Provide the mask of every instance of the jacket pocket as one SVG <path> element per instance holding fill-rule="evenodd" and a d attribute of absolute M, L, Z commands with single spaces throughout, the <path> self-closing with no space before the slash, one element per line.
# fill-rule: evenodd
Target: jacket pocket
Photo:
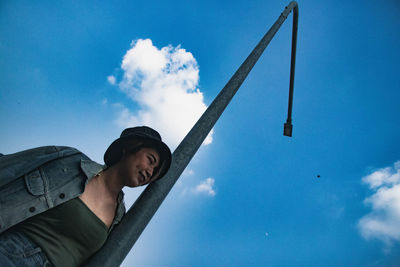
<path fill-rule="evenodd" d="M 43 195 L 45 192 L 45 186 L 44 181 L 38 169 L 35 170 L 25 175 L 25 177 L 24 177 L 28 192 L 35 196 Z"/>

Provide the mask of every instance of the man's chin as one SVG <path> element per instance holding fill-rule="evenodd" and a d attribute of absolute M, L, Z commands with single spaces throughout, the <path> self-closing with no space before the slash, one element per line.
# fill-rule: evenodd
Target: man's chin
<path fill-rule="evenodd" d="M 136 187 L 141 186 L 139 179 L 132 179 L 128 181 L 126 185 L 127 187 L 132 188 Z"/>

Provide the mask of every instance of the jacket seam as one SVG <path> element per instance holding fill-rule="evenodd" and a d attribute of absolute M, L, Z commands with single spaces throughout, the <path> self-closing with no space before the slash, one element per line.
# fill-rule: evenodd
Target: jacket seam
<path fill-rule="evenodd" d="M 39 169 L 39 171 L 41 175 L 44 187 L 44 195 L 48 208 L 52 208 L 54 206 L 52 202 L 52 199 L 49 192 L 49 182 L 45 173 L 42 168 L 41 166 Z"/>

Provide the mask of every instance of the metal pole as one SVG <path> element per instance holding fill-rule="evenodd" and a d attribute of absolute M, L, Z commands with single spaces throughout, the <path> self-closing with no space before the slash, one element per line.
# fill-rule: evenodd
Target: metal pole
<path fill-rule="evenodd" d="M 228 82 L 194 126 L 175 150 L 173 154 L 171 168 L 163 178 L 150 184 L 146 188 L 129 210 L 122 221 L 111 233 L 105 245 L 90 260 L 87 265 L 94 267 L 101 266 L 108 267 L 120 265 L 133 246 L 169 192 L 200 146 L 212 128 L 259 58 L 282 24 L 286 19 L 292 10 L 294 10 L 293 23 L 293 31 L 297 31 L 298 9 L 297 3 L 292 1 L 285 9 L 270 29 Z M 294 60 L 292 58 L 290 87 L 291 89 L 290 98 L 293 97 L 294 65 Z M 288 113 L 288 120 L 285 126 L 285 136 L 288 122 L 290 123 L 290 137 L 291 135 L 291 119 Z M 289 98 L 289 113 L 291 113 L 292 100 Z M 297 38 L 297 33 L 292 35 L 292 38 Z M 296 45 L 296 41 L 292 40 L 292 45 Z M 293 58 L 293 46 L 292 47 L 292 56 Z"/>

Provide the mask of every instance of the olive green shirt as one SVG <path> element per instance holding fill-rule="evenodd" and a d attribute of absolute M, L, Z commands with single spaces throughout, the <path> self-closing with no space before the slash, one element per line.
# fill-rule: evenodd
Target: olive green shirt
<path fill-rule="evenodd" d="M 23 232 L 41 247 L 51 262 L 58 267 L 74 267 L 79 266 L 83 263 L 105 243 L 108 235 L 108 228 L 82 201 L 79 197 L 68 201 L 54 208 L 30 218 L 19 225 L 18 229 Z"/>

